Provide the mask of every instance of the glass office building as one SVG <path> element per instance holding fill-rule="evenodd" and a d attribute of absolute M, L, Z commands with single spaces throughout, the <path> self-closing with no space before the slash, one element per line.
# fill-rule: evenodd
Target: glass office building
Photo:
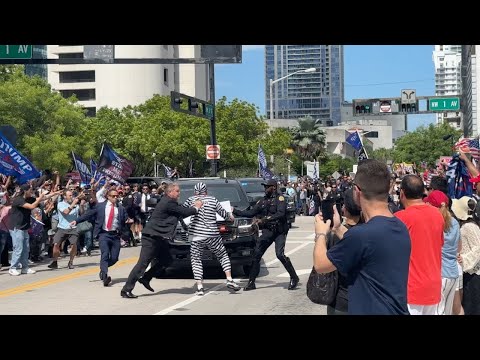
<path fill-rule="evenodd" d="M 37 75 L 47 81 L 47 64 L 26 64 L 25 67 L 25 75 L 32 76 Z M 47 59 L 47 45 L 33 45 L 32 52 L 32 57 L 35 59 Z"/>
<path fill-rule="evenodd" d="M 300 72 L 274 84 L 272 89 L 273 99 L 274 119 L 296 119 L 309 116 L 320 121 L 323 126 L 333 126 L 339 124 L 341 117 L 341 105 L 344 100 L 344 57 L 342 45 L 265 45 L 265 72 L 266 106 L 267 118 L 270 118 L 270 79 L 276 80 L 300 70 L 315 67 L 318 71 L 306 73 Z"/>

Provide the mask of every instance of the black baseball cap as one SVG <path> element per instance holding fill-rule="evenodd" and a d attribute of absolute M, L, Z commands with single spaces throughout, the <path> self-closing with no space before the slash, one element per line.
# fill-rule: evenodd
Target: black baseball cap
<path fill-rule="evenodd" d="M 277 182 L 275 180 L 271 179 L 265 182 L 262 182 L 262 185 L 265 186 L 277 186 Z"/>

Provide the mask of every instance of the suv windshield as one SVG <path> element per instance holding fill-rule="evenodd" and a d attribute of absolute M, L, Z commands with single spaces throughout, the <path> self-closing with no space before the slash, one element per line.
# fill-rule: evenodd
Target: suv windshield
<path fill-rule="evenodd" d="M 217 184 L 207 184 L 208 195 L 215 197 L 220 202 L 226 201 L 230 201 L 232 206 L 236 206 L 244 207 L 248 206 L 248 202 L 246 204 L 243 198 L 239 193 L 240 189 L 232 183 L 233 184 L 223 183 Z M 181 190 L 179 201 L 180 204 L 184 203 L 187 198 L 194 195 L 194 190 L 193 188 L 195 184 L 183 184 L 180 181 L 179 183 Z"/>
<path fill-rule="evenodd" d="M 239 181 L 243 188 L 247 193 L 256 193 L 258 192 L 263 193 L 265 190 L 264 186 L 261 183 L 265 181 L 260 179 L 259 181 L 255 181 L 249 180 L 251 181 L 243 180 L 239 180 Z"/>

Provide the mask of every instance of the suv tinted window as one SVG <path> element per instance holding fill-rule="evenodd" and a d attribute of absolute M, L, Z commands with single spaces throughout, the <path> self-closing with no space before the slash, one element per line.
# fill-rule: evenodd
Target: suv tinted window
<path fill-rule="evenodd" d="M 259 192 L 263 193 L 265 190 L 264 186 L 261 184 L 266 181 L 262 179 L 258 180 L 245 180 L 239 179 L 239 181 L 244 189 L 247 193 L 256 192 L 254 193 Z"/>
<path fill-rule="evenodd" d="M 205 182 L 207 187 L 208 195 L 214 196 L 219 202 L 226 201 L 230 201 L 231 205 L 238 207 L 245 208 L 249 206 L 248 199 L 242 189 L 238 182 L 234 181 L 230 181 L 229 183 L 225 183 L 223 180 L 216 182 Z M 197 182 L 189 182 L 178 181 L 181 190 L 179 202 L 180 204 L 186 201 L 187 198 L 193 195 L 194 191 L 194 187 Z"/>

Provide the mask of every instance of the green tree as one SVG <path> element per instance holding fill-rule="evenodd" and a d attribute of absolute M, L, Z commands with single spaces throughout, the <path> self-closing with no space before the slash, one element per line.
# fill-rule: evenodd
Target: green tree
<path fill-rule="evenodd" d="M 23 74 L 23 66 L 1 66 L 0 71 L 0 118 L 1 125 L 12 125 L 17 131 L 18 135 L 17 148 L 35 164 L 39 169 L 54 168 L 64 172 L 72 168 L 73 163 L 71 155 L 72 150 L 85 157 L 92 154 L 92 148 L 83 142 L 85 123 L 84 110 L 76 104 L 76 98 L 64 99 L 58 92 L 52 92 L 49 84 L 38 76 L 30 77 Z"/>
<path fill-rule="evenodd" d="M 368 153 L 370 159 L 376 159 L 385 162 L 385 163 L 390 160 L 390 161 L 394 161 L 394 149 L 379 148 L 374 150 L 370 153 Z"/>
<path fill-rule="evenodd" d="M 457 140 L 463 133 L 459 130 L 455 130 L 445 123 L 437 125 L 430 124 L 428 127 L 420 127 L 397 140 L 395 145 L 394 158 L 395 162 L 407 162 L 419 164 L 422 161 L 426 161 L 430 165 L 434 165 L 436 160 L 441 156 L 452 155 L 453 142 Z M 442 140 L 449 135 L 453 136 L 448 140 Z"/>
<path fill-rule="evenodd" d="M 290 130 L 292 134 L 292 145 L 296 152 L 303 160 L 307 160 L 325 156 L 325 133 L 319 126 L 313 118 L 309 117 L 306 117 L 298 120 L 299 126 Z"/>
<path fill-rule="evenodd" d="M 320 176 L 324 178 L 330 175 L 336 171 L 340 173 L 345 173 L 347 174 L 353 170 L 353 165 L 356 164 L 356 160 L 349 158 L 343 158 L 339 155 L 334 154 L 330 155 L 321 161 L 319 163 L 319 172 Z"/>

